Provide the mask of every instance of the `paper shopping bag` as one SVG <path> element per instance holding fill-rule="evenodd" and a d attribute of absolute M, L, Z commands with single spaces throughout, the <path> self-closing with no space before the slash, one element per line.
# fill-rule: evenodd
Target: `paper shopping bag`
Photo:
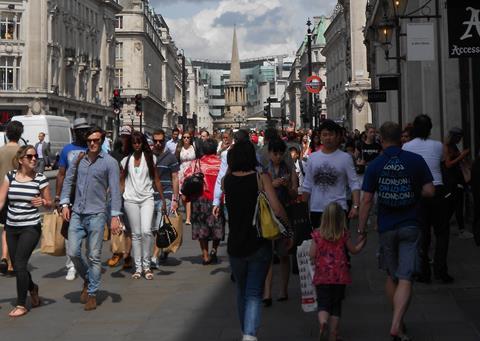
<path fill-rule="evenodd" d="M 65 245 L 65 238 L 62 236 L 61 231 L 63 223 L 62 217 L 55 211 L 52 213 L 48 213 L 44 215 L 43 222 L 41 242 L 41 253 L 48 254 L 54 256 L 63 256 L 66 254 Z"/>
<path fill-rule="evenodd" d="M 305 240 L 297 249 L 297 257 L 301 290 L 301 298 L 302 310 L 305 312 L 311 312 L 317 310 L 317 299 L 315 286 L 313 284 L 314 269 L 310 259 L 309 253 L 310 247 L 312 240 Z"/>
<path fill-rule="evenodd" d="M 169 216 L 170 221 L 173 227 L 176 231 L 177 233 L 177 237 L 175 240 L 168 248 L 164 249 L 164 252 L 169 253 L 176 253 L 182 244 L 183 240 L 183 224 L 182 217 L 179 213 L 175 212 L 173 215 Z"/>
<path fill-rule="evenodd" d="M 125 233 L 122 232 L 122 233 L 118 235 L 112 233 L 111 236 L 111 250 L 113 254 L 121 254 L 126 252 L 126 244 Z"/>

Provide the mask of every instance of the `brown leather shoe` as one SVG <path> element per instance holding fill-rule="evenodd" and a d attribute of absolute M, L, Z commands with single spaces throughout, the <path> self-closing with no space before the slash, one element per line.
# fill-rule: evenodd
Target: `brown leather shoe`
<path fill-rule="evenodd" d="M 113 254 L 111 258 L 107 261 L 108 266 L 113 267 L 115 267 L 119 265 L 121 260 L 122 260 L 122 254 Z"/>
<path fill-rule="evenodd" d="M 94 296 L 88 295 L 88 299 L 84 307 L 84 310 L 87 311 L 95 310 L 97 306 L 96 296 Z"/>
<path fill-rule="evenodd" d="M 88 291 L 87 293 L 88 283 L 86 282 L 84 282 L 83 288 L 81 292 L 80 299 L 80 303 L 85 304 L 87 303 L 88 299 Z"/>

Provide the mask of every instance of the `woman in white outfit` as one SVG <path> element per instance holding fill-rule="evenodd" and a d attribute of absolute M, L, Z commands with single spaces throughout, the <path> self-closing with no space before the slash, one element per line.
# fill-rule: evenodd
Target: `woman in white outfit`
<path fill-rule="evenodd" d="M 184 176 L 185 169 L 190 165 L 190 161 L 196 160 L 196 153 L 195 148 L 193 144 L 193 136 L 186 132 L 182 135 L 181 142 L 177 146 L 176 156 L 178 160 L 180 165 L 180 169 L 178 174 L 180 186 L 183 184 Z M 186 225 L 191 225 L 190 219 L 191 217 L 191 202 L 185 202 L 185 199 L 183 202 L 186 209 Z"/>
<path fill-rule="evenodd" d="M 163 192 L 155 165 L 156 159 L 152 152 L 144 135 L 138 131 L 134 131 L 131 136 L 130 154 L 121 161 L 122 170 L 121 177 L 121 183 L 124 189 L 123 197 L 125 210 L 131 226 L 132 234 L 132 250 L 135 266 L 135 271 L 131 278 L 140 279 L 143 274 L 147 280 L 153 279 L 153 273 L 150 268 L 150 264 L 152 245 L 152 221 L 154 213 L 154 199 L 153 195 L 156 188 L 160 194 L 163 203 Z M 167 209 L 163 207 L 164 212 Z"/>

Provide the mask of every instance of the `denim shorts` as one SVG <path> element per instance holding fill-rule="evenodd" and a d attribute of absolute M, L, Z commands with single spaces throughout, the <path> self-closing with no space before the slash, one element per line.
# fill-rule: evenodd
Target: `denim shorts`
<path fill-rule="evenodd" d="M 420 268 L 419 245 L 421 234 L 420 229 L 416 226 L 407 226 L 380 233 L 379 262 L 379 267 L 384 270 L 395 280 L 399 280 L 399 279 L 411 281 L 414 276 L 418 273 Z"/>

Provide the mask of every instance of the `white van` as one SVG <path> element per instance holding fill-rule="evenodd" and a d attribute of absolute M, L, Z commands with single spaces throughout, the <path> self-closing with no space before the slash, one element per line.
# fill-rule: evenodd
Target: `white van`
<path fill-rule="evenodd" d="M 38 135 L 41 131 L 45 133 L 45 141 L 50 143 L 50 147 L 52 158 L 61 151 L 64 146 L 72 142 L 71 122 L 67 118 L 58 116 L 48 115 L 22 115 L 18 116 L 13 116 L 11 120 L 21 122 L 24 126 L 24 132 L 22 137 L 27 144 L 35 145 L 38 141 Z"/>

